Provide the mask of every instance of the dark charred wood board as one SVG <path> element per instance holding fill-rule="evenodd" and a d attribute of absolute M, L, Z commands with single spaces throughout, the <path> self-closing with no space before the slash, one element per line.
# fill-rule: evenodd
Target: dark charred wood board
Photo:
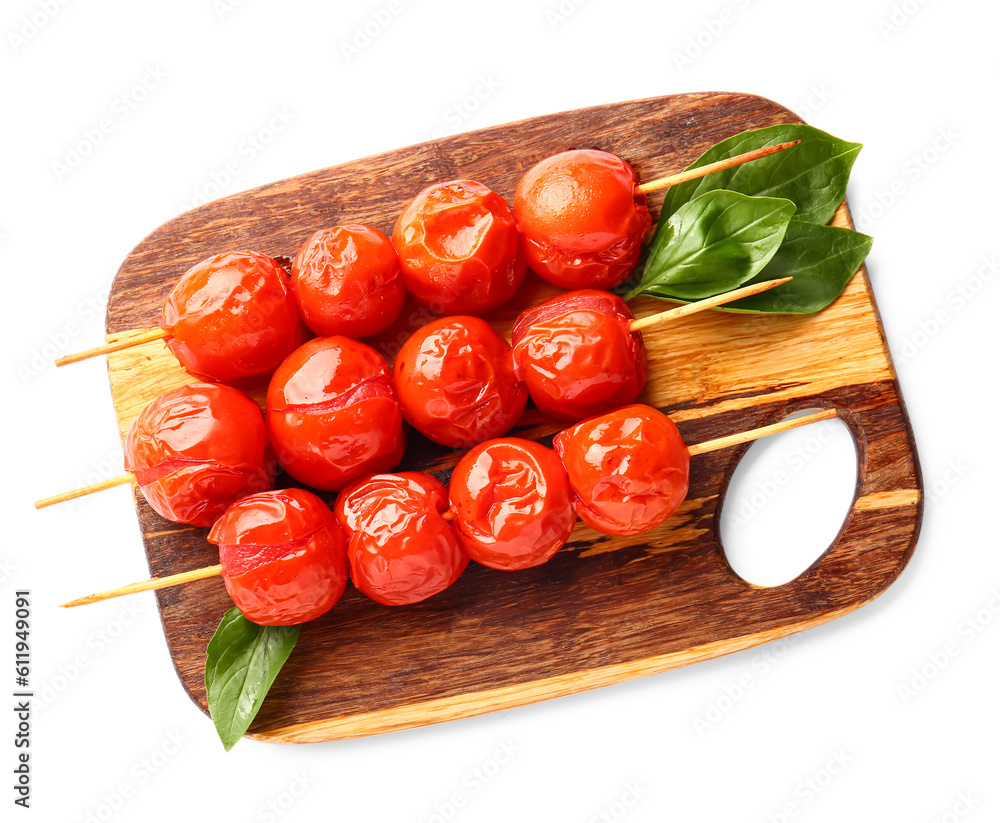
<path fill-rule="evenodd" d="M 728 483 L 747 445 L 694 458 L 689 498 L 667 525 L 636 538 L 610 538 L 579 524 L 566 548 L 541 568 L 506 574 L 472 564 L 454 587 L 417 605 L 387 609 L 351 589 L 329 614 L 308 625 L 249 732 L 256 738 L 279 742 L 307 742 L 369 735 L 479 714 L 602 686 L 733 652 L 831 620 L 872 600 L 895 580 L 913 552 L 922 514 L 922 489 L 913 438 L 867 275 L 863 267 L 833 306 L 807 317 L 739 315 L 712 311 L 646 333 L 650 381 L 640 400 L 670 413 L 689 444 L 775 422 L 800 409 L 834 408 L 855 437 L 859 467 L 854 501 L 837 539 L 808 570 L 787 584 L 763 589 L 744 582 L 727 564 L 719 537 L 719 514 Z M 314 230 L 344 222 L 365 222 L 389 234 L 403 203 L 432 182 L 457 178 L 477 179 L 510 200 L 524 170 L 551 153 L 571 148 L 596 147 L 625 157 L 646 181 L 683 168 L 714 143 L 744 129 L 801 121 L 788 110 L 764 98 L 734 93 L 697 93 L 612 104 L 544 116 L 415 145 L 238 193 L 184 213 L 155 230 L 128 255 L 114 280 L 107 311 L 108 338 L 157 325 L 162 300 L 180 275 L 196 262 L 223 249 L 248 249 L 290 258 Z M 182 685 L 203 709 L 205 647 L 230 602 L 220 578 L 157 592 L 165 636 Z M 145 404 L 167 389 L 192 381 L 159 341 L 109 357 L 109 375 L 122 434 Z M 151 575 L 162 576 L 218 562 L 206 531 L 163 521 L 135 492 Z M 458 456 L 414 435 L 402 468 L 430 470 L 445 480 Z M 519 311 L 556 291 L 531 275 L 514 301 L 486 318 L 506 335 Z M 409 330 L 430 318 L 408 308 L 398 327 L 372 341 L 391 360 Z M 529 410 L 514 433 L 541 440 L 560 428 Z M 641 298 L 631 305 L 638 317 L 661 309 L 664 304 Z M 846 202 L 832 222 L 851 226 Z M 663 196 L 653 195 L 650 208 L 657 210 Z"/>

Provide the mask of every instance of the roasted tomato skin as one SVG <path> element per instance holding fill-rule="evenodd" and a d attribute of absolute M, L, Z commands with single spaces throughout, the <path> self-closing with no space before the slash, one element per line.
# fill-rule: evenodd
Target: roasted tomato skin
<path fill-rule="evenodd" d="M 346 538 L 329 507 L 315 495 L 300 488 L 265 492 L 243 498 L 232 506 L 215 525 L 209 535 L 209 541 L 218 545 L 224 582 L 233 601 L 248 619 L 261 625 L 295 625 L 317 618 L 331 609 L 344 592 L 348 577 Z"/>
<path fill-rule="evenodd" d="M 567 541 L 576 521 L 567 475 L 562 463 L 554 451 L 534 442 L 516 438 L 502 438 L 488 441 L 469 451 L 460 461 L 453 472 L 449 486 L 450 506 L 456 513 L 454 524 L 459 538 L 473 560 L 494 569 L 517 570 L 536 566 L 549 560 Z"/>
<path fill-rule="evenodd" d="M 277 469 L 258 404 L 232 387 L 217 384 L 197 383 L 168 391 L 150 403 L 134 420 L 126 436 L 124 448 L 125 469 L 134 475 L 145 497 L 153 509 L 166 519 L 196 526 L 210 526 L 235 501 L 249 494 L 271 488 Z"/>
<path fill-rule="evenodd" d="M 394 395 L 388 366 L 380 354 L 366 344 L 341 336 L 311 340 L 290 355 L 274 374 L 267 391 L 266 418 L 267 430 L 280 464 L 294 478 L 311 487 L 324 490 L 338 490 L 355 478 L 367 473 L 390 470 L 399 462 L 406 446 L 401 412 Z"/>
<path fill-rule="evenodd" d="M 349 537 L 348 556 L 354 585 L 370 598 L 382 604 L 392 606 L 416 603 L 442 591 L 456 581 L 469 562 L 469 556 L 459 541 L 451 524 L 441 517 L 448 508 L 448 494 L 443 484 L 431 475 L 420 472 L 403 472 L 396 474 L 379 474 L 359 479 L 341 491 L 334 506 L 337 519 Z"/>
<path fill-rule="evenodd" d="M 522 313 L 517 320 L 512 331 L 513 354 L 516 375 L 525 382 L 531 397 L 540 410 L 553 417 L 577 421 L 634 402 L 645 385 L 647 374 L 647 359 L 641 333 L 630 331 L 629 323 L 635 318 L 622 299 L 612 293 L 593 290 L 579 290 L 558 295 Z"/>
<path fill-rule="evenodd" d="M 285 270 L 273 259 L 254 251 L 233 251 L 219 254 L 195 265 L 183 275 L 166 298 L 159 325 L 172 336 L 165 341 L 183 367 L 200 379 L 244 388 L 263 384 L 284 358 L 300 345 L 306 336 Z"/>
<path fill-rule="evenodd" d="M 676 426 L 665 414 L 648 406 L 636 404 L 582 422 L 556 435 L 553 446 L 566 468 L 577 514 L 584 522 L 603 533 L 614 535 L 635 535 L 659 526 L 673 514 L 687 495 L 689 475 L 689 452 Z"/>
<path fill-rule="evenodd" d="M 629 165 L 619 157 L 600 150 L 572 150 L 545 158 L 526 172 L 517 186 L 513 209 L 528 267 L 550 282 L 565 289 L 610 289 L 625 281 L 637 266 L 645 236 L 652 224 L 645 195 L 636 191 L 637 178 Z"/>
<path fill-rule="evenodd" d="M 525 408 L 528 395 L 524 384 L 515 378 L 510 346 L 483 320 L 470 316 L 454 316 L 434 321 L 418 330 L 406 341 L 395 360 L 393 371 L 394 388 L 405 419 L 428 438 L 451 448 L 466 448 L 506 433 L 518 420 Z"/>
<path fill-rule="evenodd" d="M 297 253 L 292 263 L 291 287 L 303 319 L 310 330 L 321 336 L 341 335 L 356 338 L 377 334 L 393 324 L 402 309 L 406 296 L 396 253 L 389 239 L 376 229 L 360 224 L 345 224 L 315 232 Z"/>
<path fill-rule="evenodd" d="M 517 291 L 525 277 L 526 269 L 512 212 L 502 198 L 478 182 L 463 179 L 436 184 L 424 190 L 405 206 L 395 224 L 392 240 L 397 252 L 406 289 L 420 304 L 441 315 L 478 315 L 502 305 Z"/>

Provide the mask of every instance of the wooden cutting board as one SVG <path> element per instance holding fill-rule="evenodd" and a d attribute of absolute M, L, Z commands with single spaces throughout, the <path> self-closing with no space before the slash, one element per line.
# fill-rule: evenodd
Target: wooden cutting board
<path fill-rule="evenodd" d="M 742 581 L 726 562 L 719 535 L 719 514 L 729 480 L 747 445 L 694 458 L 689 498 L 666 526 L 635 538 L 609 538 L 579 524 L 566 548 L 540 568 L 505 574 L 472 564 L 453 588 L 421 604 L 394 608 L 381 607 L 351 589 L 330 613 L 307 626 L 250 731 L 256 738 L 281 742 L 307 742 L 369 735 L 475 715 L 602 686 L 733 652 L 834 619 L 873 599 L 897 577 L 913 550 L 922 514 L 921 481 L 911 432 L 868 278 L 862 268 L 833 306 L 811 317 L 753 316 L 708 312 L 645 334 L 651 377 L 641 400 L 668 412 L 689 444 L 777 421 L 798 410 L 834 407 L 855 438 L 859 467 L 854 502 L 836 540 L 806 572 L 785 585 L 763 589 Z M 388 234 L 404 202 L 432 182 L 463 177 L 481 181 L 511 202 L 517 180 L 528 167 L 549 154 L 575 147 L 596 147 L 621 155 L 647 180 L 682 169 L 717 141 L 748 128 L 802 121 L 768 99 L 734 93 L 700 93 L 639 100 L 550 115 L 428 142 L 303 175 L 224 198 L 187 212 L 156 229 L 127 256 L 114 281 L 106 313 L 108 338 L 156 325 L 162 301 L 178 277 L 197 261 L 224 249 L 252 249 L 289 258 L 315 229 L 345 222 L 367 222 Z M 230 602 L 219 578 L 157 592 L 166 640 L 182 684 L 203 710 L 205 646 Z M 122 434 L 146 403 L 169 388 L 192 381 L 159 341 L 109 357 L 109 377 Z M 218 562 L 206 531 L 161 520 L 135 492 L 151 575 L 162 576 Z M 446 481 L 457 455 L 414 435 L 402 468 L 430 470 Z M 486 317 L 505 335 L 519 311 L 556 291 L 533 276 L 511 304 Z M 541 439 L 561 428 L 529 410 L 514 434 Z M 402 326 L 374 342 L 391 358 L 407 333 Z M 664 304 L 642 298 L 631 305 L 637 317 L 661 310 Z M 404 326 L 425 321 L 418 311 L 406 312 Z M 851 226 L 845 202 L 833 222 Z M 663 195 L 653 195 L 650 206 L 657 211 Z"/>

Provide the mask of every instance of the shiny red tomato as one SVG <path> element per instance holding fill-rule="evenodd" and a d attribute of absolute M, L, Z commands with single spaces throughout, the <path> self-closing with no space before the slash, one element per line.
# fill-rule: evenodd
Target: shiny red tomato
<path fill-rule="evenodd" d="M 184 274 L 166 298 L 159 325 L 172 335 L 166 342 L 183 367 L 199 379 L 244 387 L 262 384 L 288 354 L 302 343 L 306 333 L 290 288 L 288 275 L 276 261 L 256 251 L 234 251 L 220 254 L 199 263 Z"/>
<path fill-rule="evenodd" d="M 520 251 L 513 213 L 502 198 L 481 184 L 470 180 L 456 180 L 434 185 L 421 192 L 404 208 L 395 225 L 391 240 L 397 251 L 406 288 L 419 303 L 442 315 L 465 314 L 478 315 L 504 304 L 519 288 L 526 274 L 525 261 Z"/>
<path fill-rule="evenodd" d="M 209 541 L 218 545 L 223 579 L 234 603 L 248 619 L 261 625 L 295 625 L 317 618 L 331 609 L 344 592 L 348 576 L 345 536 L 328 506 L 314 494 L 299 488 L 264 492 L 243 498 L 228 509 L 209 533 Z"/>
<path fill-rule="evenodd" d="M 630 330 L 629 324 L 635 318 L 624 302 L 613 293 L 588 290 L 580 290 L 559 295 L 522 313 L 515 323 L 512 333 L 513 353 L 516 375 L 524 380 L 535 403 L 546 414 L 563 419 L 580 420 L 635 401 L 643 387 L 647 376 L 647 360 L 641 334 Z"/>
<path fill-rule="evenodd" d="M 146 499 L 157 513 L 172 521 L 198 526 L 210 526 L 235 500 L 271 487 L 277 468 L 266 434 L 263 417 L 258 404 L 235 389 L 222 385 L 196 383 L 166 392 L 148 405 L 134 420 L 127 434 L 124 447 L 125 468 L 134 475 Z"/>
<path fill-rule="evenodd" d="M 441 517 L 449 506 L 447 491 L 441 482 L 431 475 L 420 472 L 405 472 L 396 474 L 381 474 L 359 479 L 341 491 L 335 505 L 336 518 L 349 536 L 348 555 L 352 579 L 356 587 L 370 598 L 385 605 L 402 605 L 416 603 L 442 591 L 458 579 L 470 560 L 450 523 Z"/>
<path fill-rule="evenodd" d="M 468 452 L 454 469 L 449 486 L 450 504 L 457 515 L 454 522 L 455 530 L 472 559 L 493 569 L 516 570 L 536 566 L 550 559 L 567 541 L 576 521 L 566 471 L 555 452 L 537 443 L 517 438 L 504 438 L 487 441 Z"/>
<path fill-rule="evenodd" d="M 633 535 L 647 531 L 665 522 L 676 510 L 688 493 L 689 453 L 680 433 L 668 416 L 646 405 L 632 405 L 602 416 L 584 421 L 556 435 L 553 446 L 566 467 L 577 514 L 586 523 L 601 532 L 613 535 Z"/>
<path fill-rule="evenodd" d="M 415 332 L 402 347 L 394 363 L 393 375 L 395 391 L 406 420 L 431 440 L 452 448 L 467 448 L 488 439 L 503 435 L 516 423 L 526 406 L 528 394 L 524 384 L 515 378 L 510 346 L 484 320 L 469 316 L 454 316 L 434 321 Z"/>
<path fill-rule="evenodd" d="M 652 223 L 644 195 L 635 191 L 637 178 L 630 166 L 618 156 L 599 150 L 572 150 L 546 158 L 527 171 L 517 186 L 513 208 L 523 248 L 529 267 L 549 282 L 566 289 L 592 288 L 610 289 L 626 280 L 638 263 L 645 236 Z"/>
<path fill-rule="evenodd" d="M 395 250 L 387 237 L 376 229 L 360 224 L 346 224 L 315 232 L 298 252 L 292 264 L 291 287 L 303 319 L 312 331 L 321 336 L 341 335 L 357 338 L 379 333 L 391 325 L 401 311 L 406 295 Z"/>
<path fill-rule="evenodd" d="M 346 337 L 336 336 L 311 340 L 290 355 L 274 374 L 267 392 L 266 411 L 267 429 L 280 464 L 293 477 L 306 485 L 325 490 L 336 490 L 360 475 L 393 469 L 401 458 L 405 447 L 405 436 L 401 411 L 393 393 L 391 377 L 385 360 L 369 346 Z"/>

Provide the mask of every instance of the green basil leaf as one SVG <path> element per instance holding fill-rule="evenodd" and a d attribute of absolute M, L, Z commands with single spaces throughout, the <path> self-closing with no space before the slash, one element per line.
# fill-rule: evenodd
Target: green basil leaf
<path fill-rule="evenodd" d="M 731 191 L 717 190 L 708 192 L 683 205 L 664 223 L 659 226 L 649 246 L 640 285 L 626 296 L 626 300 L 639 293 L 690 300 L 712 296 L 737 287 L 758 273 L 779 247 L 796 207 L 791 201 L 779 198 L 753 197 Z"/>
<path fill-rule="evenodd" d="M 757 295 L 750 296 L 719 307 L 724 310 L 759 313 L 803 314 L 816 312 L 833 302 L 862 264 L 872 245 L 871 237 L 849 229 L 808 223 L 792 220 L 788 227 L 784 242 L 766 266 L 747 284 L 793 276 L 792 281 Z"/>
<path fill-rule="evenodd" d="M 205 679 L 209 712 L 225 748 L 228 752 L 244 734 L 259 710 L 272 684 L 297 642 L 300 626 L 263 626 L 252 623 L 235 607 L 226 612 L 207 648 Z"/>
<path fill-rule="evenodd" d="M 661 223 L 678 211 L 683 205 L 707 191 L 718 189 L 737 191 L 747 195 L 781 197 L 791 200 L 797 206 L 796 220 L 824 224 L 829 222 L 844 198 L 849 174 L 862 145 L 857 143 L 846 142 L 810 126 L 788 124 L 747 131 L 721 141 L 703 154 L 689 168 L 699 167 L 766 146 L 801 139 L 801 144 L 773 155 L 672 187 L 667 191 L 660 216 Z"/>

